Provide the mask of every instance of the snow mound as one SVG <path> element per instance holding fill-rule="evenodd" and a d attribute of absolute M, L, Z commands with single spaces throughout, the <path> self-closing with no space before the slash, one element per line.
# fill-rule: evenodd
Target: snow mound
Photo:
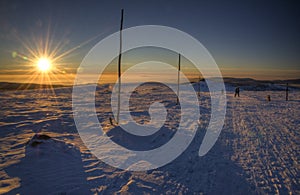
<path fill-rule="evenodd" d="M 76 147 L 72 145 L 51 137 L 45 134 L 35 134 L 30 141 L 26 144 L 25 151 L 25 157 L 21 161 L 21 162 L 12 166 L 7 169 L 8 174 L 21 178 L 22 184 L 22 193 L 27 194 L 43 194 L 47 192 L 50 192 L 54 194 L 68 194 L 76 191 L 81 194 L 85 194 L 89 192 L 87 189 L 84 170 L 80 152 Z M 13 193 L 20 193 L 18 188 L 11 191 Z"/>

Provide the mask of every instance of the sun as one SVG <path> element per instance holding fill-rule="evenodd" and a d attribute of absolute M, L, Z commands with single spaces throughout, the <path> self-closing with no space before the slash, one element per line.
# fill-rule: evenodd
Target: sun
<path fill-rule="evenodd" d="M 49 71 L 51 68 L 51 61 L 49 59 L 45 58 L 40 58 L 37 63 L 37 66 L 40 71 L 45 72 Z"/>

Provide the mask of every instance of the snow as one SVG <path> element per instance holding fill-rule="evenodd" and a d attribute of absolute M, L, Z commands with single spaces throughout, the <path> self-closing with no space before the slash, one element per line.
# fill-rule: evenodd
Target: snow
<path fill-rule="evenodd" d="M 169 194 L 179 193 L 188 194 L 254 194 L 263 193 L 300 194 L 299 172 L 300 142 L 300 122 L 299 118 L 300 106 L 300 90 L 291 90 L 289 96 L 290 100 L 285 102 L 285 91 L 272 90 L 258 91 L 246 91 L 241 87 L 241 97 L 233 98 L 234 85 L 227 84 L 227 107 L 225 124 L 218 140 L 212 149 L 205 156 L 199 157 L 198 152 L 210 118 L 210 97 L 206 85 L 201 82 L 200 109 L 201 117 L 196 135 L 189 147 L 177 158 L 172 162 L 162 167 L 153 170 L 136 172 L 123 170 L 112 167 L 97 159 L 84 145 L 78 133 L 74 122 L 72 109 L 71 88 L 54 89 L 55 93 L 36 90 L 16 91 L 6 91 L 1 93 L 0 132 L 0 193 L 17 194 L 109 194 L 113 193 L 122 194 L 140 194 L 144 193 Z M 121 129 L 110 124 L 109 118 L 113 116 L 110 106 L 111 85 L 98 86 L 96 94 L 96 105 L 98 118 L 107 134 L 113 141 L 130 149 L 147 150 L 161 146 L 172 138 L 178 126 L 180 120 L 179 107 L 176 103 L 176 95 L 169 89 L 162 85 L 151 83 L 137 88 L 131 99 L 130 111 L 133 119 L 141 125 L 145 123 L 149 124 L 151 120 L 150 113 L 155 113 L 160 106 L 152 106 L 149 115 L 148 110 L 151 103 L 158 102 L 166 106 L 167 114 L 164 128 L 149 136 L 141 137 L 127 133 Z M 50 139 L 39 139 L 37 135 L 47 135 Z M 147 162 L 140 161 L 136 166 L 147 166 Z M 270 103 L 265 99 L 268 94 L 272 97 Z M 33 146 L 31 142 L 42 142 Z M 196 82 L 193 86 L 198 89 Z"/>

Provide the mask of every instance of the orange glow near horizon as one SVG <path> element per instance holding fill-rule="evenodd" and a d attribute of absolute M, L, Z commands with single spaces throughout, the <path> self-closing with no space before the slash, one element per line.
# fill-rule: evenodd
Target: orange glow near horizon
<path fill-rule="evenodd" d="M 44 72 L 40 71 L 36 68 L 36 70 L 30 74 L 19 74 L 15 75 L 11 74 L 0 74 L 0 82 L 9 82 L 24 83 L 24 85 L 29 84 L 35 83 L 40 84 L 55 85 L 59 84 L 66 85 L 73 85 L 75 77 L 76 77 L 76 73 L 55 73 L 52 69 L 56 68 L 52 66 L 52 68 L 48 72 Z M 263 70 L 258 71 L 252 70 L 253 71 L 248 70 L 248 71 L 235 70 L 221 69 L 223 77 L 244 78 L 252 78 L 258 80 L 276 80 L 295 79 L 299 78 L 299 71 L 277 70 L 269 71 L 269 70 Z M 116 82 L 117 78 L 117 73 L 107 73 L 99 77 L 99 83 L 102 84 L 108 83 L 112 83 Z M 85 74 L 86 79 L 86 83 L 91 83 L 90 76 L 100 76 L 92 74 Z M 185 75 L 193 80 L 198 79 L 197 75 L 189 74 Z M 137 75 L 137 77 L 134 77 L 130 80 L 133 82 L 143 75 Z M 283 75 L 291 75 L 293 76 L 286 77 Z M 267 75 L 267 71 L 268 71 L 269 75 Z"/>

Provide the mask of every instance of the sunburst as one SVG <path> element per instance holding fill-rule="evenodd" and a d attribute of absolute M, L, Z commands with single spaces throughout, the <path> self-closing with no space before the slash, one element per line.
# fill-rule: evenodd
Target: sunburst
<path fill-rule="evenodd" d="M 104 31 L 93 37 L 73 47 L 70 47 L 68 35 L 63 35 L 58 39 L 50 30 L 50 26 L 48 29 L 42 36 L 34 35 L 30 38 L 31 37 L 25 37 L 23 38 L 17 35 L 16 38 L 21 42 L 22 46 L 19 51 L 11 51 L 13 57 L 18 66 L 17 70 L 28 76 L 25 82 L 29 88 L 31 83 L 36 83 L 43 84 L 43 87 L 48 86 L 54 91 L 52 86 L 55 84 L 72 84 L 75 75 L 76 69 L 74 66 L 74 60 L 72 63 L 70 59 L 78 54 L 79 54 L 78 49 L 97 39 L 108 31 L 110 31 L 116 26 L 114 25 Z M 23 84 L 22 88 L 26 88 Z"/>
<path fill-rule="evenodd" d="M 42 58 L 39 59 L 37 63 L 37 67 L 40 71 L 45 72 L 47 72 L 51 70 L 51 65 L 52 67 L 51 61 L 50 59 L 42 57 Z"/>
<path fill-rule="evenodd" d="M 55 84 L 61 84 L 72 83 L 72 73 L 74 72 L 75 68 L 71 66 L 71 62 L 67 62 L 68 56 L 76 49 L 66 50 L 65 45 L 62 41 L 55 44 L 53 38 L 52 40 L 48 34 L 45 38 L 32 38 L 30 41 L 28 38 L 24 39 L 18 38 L 23 46 L 21 51 L 14 51 L 12 55 L 15 58 L 19 68 L 27 77 L 25 82 L 30 88 L 30 84 L 35 83 L 41 84 L 45 87 L 51 88 Z M 24 88 L 24 86 L 21 87 Z"/>

